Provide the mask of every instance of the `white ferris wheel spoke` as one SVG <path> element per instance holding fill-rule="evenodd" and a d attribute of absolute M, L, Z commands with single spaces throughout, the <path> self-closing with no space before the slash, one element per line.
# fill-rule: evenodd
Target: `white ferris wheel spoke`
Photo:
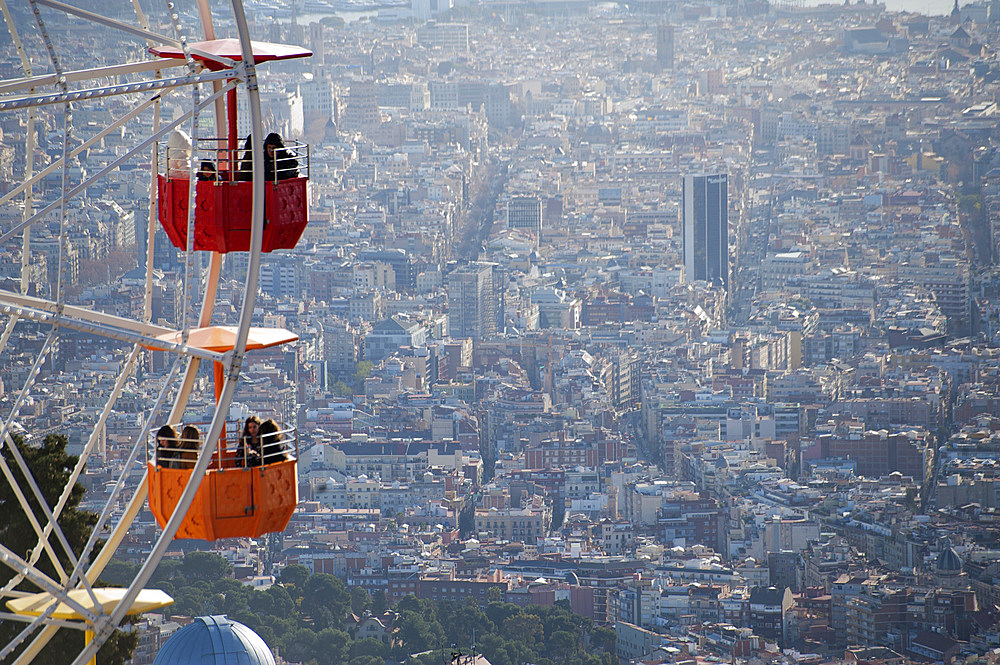
<path fill-rule="evenodd" d="M 166 342 L 162 339 L 179 331 L 151 324 L 151 289 L 145 290 L 140 321 L 98 312 L 66 302 L 61 268 L 51 300 L 27 296 L 31 228 L 37 221 L 59 221 L 59 260 L 62 267 L 64 246 L 68 245 L 66 203 L 131 159 L 151 159 L 151 189 L 146 258 L 147 286 L 152 274 L 156 212 L 157 141 L 186 122 L 196 123 L 199 111 L 214 104 L 217 136 L 226 136 L 225 96 L 238 85 L 246 89 L 251 133 L 261 133 L 261 113 L 250 36 L 240 0 L 230 0 L 244 60 L 224 59 L 187 44 L 190 33 L 180 29 L 171 2 L 165 3 L 177 40 L 154 32 L 136 0 L 131 0 L 140 27 L 54 0 L 29 0 L 53 73 L 34 76 L 25 53 L 20 78 L 0 82 L 0 112 L 27 111 L 30 129 L 37 107 L 63 106 L 63 152 L 37 174 L 31 168 L 31 148 L 23 180 L 0 198 L 0 206 L 24 195 L 21 221 L 0 231 L 2 245 L 23 233 L 21 288 L 0 292 L 0 314 L 10 317 L 0 336 L 0 353 L 15 343 L 13 335 L 20 320 L 48 328 L 48 339 L 0 431 L 0 442 L 5 441 L 44 360 L 64 329 L 131 344 L 131 352 L 123 363 L 78 459 L 52 510 L 42 497 L 42 509 L 29 511 L 36 542 L 23 559 L 0 543 L 0 563 L 16 572 L 0 591 L 0 598 L 23 596 L 30 583 L 75 609 L 85 621 L 77 622 L 51 616 L 55 602 L 38 616 L 27 618 L 0 611 L 0 619 L 26 623 L 14 640 L 0 647 L 0 661 L 12 657 L 17 665 L 29 663 L 60 629 L 90 630 L 95 637 L 72 662 L 85 663 L 117 627 L 168 548 L 217 447 L 242 366 L 255 301 L 263 223 L 262 147 L 251 147 L 254 189 L 250 252 L 234 349 L 222 354 L 187 345 L 187 313 L 195 314 L 199 326 L 210 325 L 222 266 L 221 255 L 211 255 L 206 278 L 193 268 L 194 251 L 186 248 L 183 281 L 184 306 L 180 334 Z M 194 390 L 202 359 L 223 364 L 222 393 L 195 470 L 182 495 L 180 503 L 118 605 L 105 611 L 96 601 L 92 587 L 116 551 L 145 502 L 148 480 L 144 474 L 137 488 L 131 471 L 145 450 L 149 433 L 158 423 L 179 421 Z M 57 520 L 65 512 L 72 489 L 99 443 L 100 433 L 127 385 L 142 354 L 140 345 L 165 350 L 174 357 L 168 373 L 136 432 L 127 458 L 82 552 L 69 547 Z M 185 59 L 155 59 L 67 71 L 62 65 L 38 8 L 42 7 L 115 30 L 133 47 L 135 36 L 152 45 L 181 46 Z M 152 107 L 153 133 L 143 135 L 109 164 L 100 163 L 81 183 L 69 183 L 69 160 L 87 161 L 87 150 Z M 109 126 L 102 124 L 97 135 L 77 138 L 69 110 L 113 96 L 138 96 L 150 94 Z M 0 469 L 15 489 L 22 507 L 34 505 L 28 498 L 41 494 L 17 448 L 9 444 L 17 467 L 0 458 Z M 191 99 L 178 117 L 161 125 L 159 100 L 178 88 L 191 88 Z M 61 168 L 63 177 L 56 201 L 47 200 L 36 212 L 31 203 L 32 189 Z M 208 0 L 196 0 L 206 40 L 215 38 Z M 59 580 L 49 578 L 36 564 L 53 559 Z M 5 0 L 0 0 L 0 8 L 13 36 L 17 34 Z M 164 77 L 166 69 L 187 65 L 187 74 Z M 118 508 L 121 495 L 132 492 L 123 514 Z M 206 71 L 204 62 L 223 64 L 223 71 Z M 193 313 L 194 295 L 202 297 L 200 314 Z M 211 83 L 212 93 L 203 96 L 198 86 Z M 56 556 L 55 537 L 68 556 Z M 103 536 L 108 539 L 99 551 L 96 546 Z M 115 77 L 127 77 L 124 83 L 111 83 Z M 161 413 L 170 402 L 169 415 Z M 189 232 L 194 220 L 189 212 Z"/>
<path fill-rule="evenodd" d="M 69 153 L 68 157 L 75 157 L 97 143 L 113 131 L 120 128 L 137 117 L 143 112 L 159 101 L 159 99 L 149 99 L 144 101 L 93 136 Z M 0 197 L 0 207 L 20 194 L 63 165 L 63 159 L 60 157 L 44 169 L 40 171 L 7 193 Z M 159 97 L 167 96 L 174 90 L 168 89 L 162 92 Z"/>
<path fill-rule="evenodd" d="M 32 0 L 36 3 L 75 16 L 134 35 L 148 41 L 174 46 L 179 48 L 181 44 L 178 40 L 137 27 L 85 10 L 52 0 Z"/>
<path fill-rule="evenodd" d="M 21 231 L 79 194 L 122 164 L 127 162 L 136 155 L 142 152 L 174 129 L 179 126 L 195 112 L 189 111 L 180 117 L 162 127 L 144 140 L 140 144 L 106 165 L 96 173 L 68 191 L 64 192 L 62 196 L 5 232 L 0 237 L 0 246 Z M 235 83 L 231 80 L 228 85 L 223 86 L 219 92 L 213 94 L 198 104 L 199 108 L 209 105 L 217 98 L 221 98 Z M 0 101 L 0 112 L 4 104 Z M 214 77 L 218 78 L 232 78 L 230 77 Z"/>
<path fill-rule="evenodd" d="M 67 82 L 88 81 L 124 75 L 138 74 L 150 72 L 158 72 L 164 69 L 184 66 L 179 60 L 163 58 L 157 60 L 129 63 L 77 70 L 67 71 L 63 75 Z M 8 94 L 25 90 L 57 84 L 59 77 L 55 74 L 44 74 L 0 82 L 0 94 Z"/>
<path fill-rule="evenodd" d="M 89 333 L 110 339 L 136 344 L 212 361 L 222 362 L 228 353 L 208 350 L 182 343 L 171 342 L 166 336 L 176 334 L 176 330 L 70 305 L 60 307 L 58 303 L 47 301 L 0 290 L 0 313 L 15 314 L 18 318 Z"/>
<path fill-rule="evenodd" d="M 93 100 L 114 96 L 140 93 L 196 84 L 196 83 L 218 81 L 239 78 L 239 70 L 208 71 L 193 74 L 99 87 L 73 90 L 67 89 L 60 93 L 53 93 L 12 97 L 0 99 L 0 111 L 6 111 L 72 102 Z"/>
<path fill-rule="evenodd" d="M 38 374 L 41 363 L 52 349 L 56 330 L 52 330 L 37 355 L 28 378 L 10 410 L 10 414 L 0 429 L 0 451 L 5 445 L 14 458 L 38 505 L 47 519 L 52 531 L 70 563 L 71 567 L 78 568 L 80 564 L 62 529 L 54 517 L 46 499 L 17 446 L 9 434 L 10 427 L 29 393 Z M 67 583 L 68 579 L 63 567 L 54 553 L 38 522 L 33 508 L 27 501 L 21 488 L 16 482 L 4 455 L 0 454 L 0 469 L 13 488 L 24 513 L 50 558 L 60 577 L 61 582 Z M 90 585 L 85 583 L 84 587 L 96 606 L 97 600 Z"/>
<path fill-rule="evenodd" d="M 95 427 L 91 432 L 88 441 L 73 470 L 53 511 L 53 516 L 57 521 L 99 438 L 99 434 L 102 430 L 116 402 L 133 370 L 140 353 L 141 347 L 135 345 L 123 369 L 119 374 L 111 394 L 107 400 Z M 52 529 L 52 522 L 47 522 L 43 532 L 28 559 L 28 564 L 34 566 L 41 555 Z M 0 589 L 0 598 L 12 594 L 14 589 L 25 577 L 19 573 Z M 86 547 L 80 559 L 86 561 L 89 551 Z M 94 526 L 94 533 L 101 531 L 101 524 Z M 112 496 L 106 504 L 111 506 L 116 497 Z"/>

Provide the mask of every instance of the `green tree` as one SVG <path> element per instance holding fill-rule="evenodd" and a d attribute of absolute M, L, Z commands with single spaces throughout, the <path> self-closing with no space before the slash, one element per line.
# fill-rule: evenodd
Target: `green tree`
<path fill-rule="evenodd" d="M 288 591 L 283 586 L 271 586 L 264 592 L 273 598 L 275 612 L 282 616 L 290 616 L 296 613 L 295 603 Z"/>
<path fill-rule="evenodd" d="M 500 602 L 490 602 L 487 606 L 485 612 L 494 625 L 498 626 L 502 626 L 504 621 L 510 617 L 519 614 L 521 610 L 518 606 L 510 603 Z"/>
<path fill-rule="evenodd" d="M 429 616 L 415 611 L 403 610 L 396 621 L 397 630 L 395 636 L 399 641 L 394 654 L 397 659 L 401 659 L 408 654 L 418 653 L 439 647 L 445 643 L 445 637 L 443 628 L 434 616 L 432 611 Z"/>
<path fill-rule="evenodd" d="M 314 657 L 319 663 L 332 663 L 337 664 L 342 663 L 347 659 L 348 647 L 351 641 L 350 636 L 344 631 L 331 628 L 327 628 L 317 632 L 312 652 Z"/>
<path fill-rule="evenodd" d="M 554 632 L 551 636 L 547 637 L 544 643 L 545 650 L 550 657 L 566 662 L 575 662 L 579 648 L 579 639 L 577 635 L 568 631 L 559 630 Z"/>
<path fill-rule="evenodd" d="M 201 580 L 211 583 L 225 577 L 232 577 L 234 573 L 233 565 L 223 557 L 209 552 L 193 551 L 185 555 L 183 561 L 183 573 L 186 579 L 190 582 Z"/>
<path fill-rule="evenodd" d="M 351 610 L 355 615 L 360 616 L 371 607 L 371 599 L 367 591 L 363 587 L 355 586 L 349 589 L 350 596 Z"/>
<path fill-rule="evenodd" d="M 521 613 L 512 616 L 504 620 L 502 624 L 502 634 L 509 636 L 516 636 L 518 640 L 530 649 L 534 649 L 543 636 L 543 626 L 542 622 L 538 616 L 526 613 Z"/>
<path fill-rule="evenodd" d="M 350 659 L 347 665 L 384 665 L 385 662 L 383 658 L 371 655 L 362 655 Z"/>
<path fill-rule="evenodd" d="M 463 648 L 470 647 L 478 636 L 488 634 L 496 631 L 496 626 L 474 600 L 469 599 L 464 603 L 438 603 L 438 619 L 446 629 L 447 642 Z"/>
<path fill-rule="evenodd" d="M 388 653 L 388 649 L 385 644 L 378 640 L 370 637 L 356 640 L 351 643 L 350 648 L 349 658 L 354 659 L 369 656 L 377 657 L 384 660 Z"/>
<path fill-rule="evenodd" d="M 336 395 L 342 397 L 351 397 L 353 394 L 353 389 L 341 380 L 337 380 L 331 387 L 331 391 Z"/>
<path fill-rule="evenodd" d="M 359 361 L 355 367 L 355 371 L 352 376 L 354 383 L 353 389 L 356 394 L 364 394 L 364 382 L 371 374 L 371 372 L 374 367 L 374 363 L 367 361 Z"/>
<path fill-rule="evenodd" d="M 342 580 L 332 575 L 320 573 L 312 575 L 306 583 L 300 607 L 312 617 L 316 628 L 341 628 L 350 606 L 351 598 Z"/>
<path fill-rule="evenodd" d="M 139 569 L 138 565 L 116 559 L 112 559 L 105 568 L 100 577 L 101 581 L 112 586 L 128 586 L 135 577 Z"/>
<path fill-rule="evenodd" d="M 598 626 L 593 628 L 590 634 L 591 643 L 596 647 L 608 653 L 615 653 L 617 636 L 614 630 L 603 626 Z"/>
<path fill-rule="evenodd" d="M 149 586 L 156 588 L 164 588 L 169 583 L 172 587 L 175 583 L 186 584 L 183 574 L 183 562 L 178 559 L 162 559 L 150 579 Z"/>
<path fill-rule="evenodd" d="M 278 581 L 287 589 L 293 598 L 301 598 L 306 584 L 310 576 L 310 572 L 308 568 L 300 564 L 293 564 L 283 568 L 278 577 Z"/>
<path fill-rule="evenodd" d="M 77 458 L 66 453 L 67 439 L 62 435 L 47 435 L 39 446 L 29 445 L 16 435 L 9 444 L 3 446 L 2 453 L 18 487 L 28 489 L 28 484 L 15 459 L 10 445 L 16 446 L 48 506 L 55 506 L 77 462 Z M 15 496 L 13 487 L 5 480 L 0 480 L 0 541 L 16 553 L 26 556 L 37 543 L 37 537 Z M 86 489 L 78 483 L 73 488 L 58 521 L 71 549 L 77 554 L 82 551 L 97 520 L 96 514 L 79 508 Z M 67 655 L 82 650 L 84 637 L 80 631 L 64 630 L 59 631 L 32 663 L 44 665 L 65 664 Z M 101 648 L 97 657 L 101 665 L 121 665 L 129 658 L 138 642 L 137 633 L 116 631 Z M 0 644 L 7 644 L 25 625 L 13 621 L 2 621 L 0 625 Z M 32 492 L 25 491 L 29 506 L 38 521 L 44 524 L 47 519 Z M 53 566 L 47 556 L 42 556 L 37 563 L 38 568 L 52 577 L 57 577 Z M 53 549 L 64 568 L 69 568 L 69 558 L 52 537 Z M 14 576 L 13 569 L 0 565 L 0 585 L 8 583 Z M 14 588 L 36 593 L 39 589 L 26 581 Z M 14 650 L 3 663 L 11 662 L 23 650 L 23 646 Z M 125 573 L 125 568 L 118 568 L 118 574 Z"/>
<path fill-rule="evenodd" d="M 371 610 L 373 614 L 379 615 L 384 613 L 389 608 L 387 595 L 384 590 L 378 589 L 372 596 L 372 605 Z"/>
<path fill-rule="evenodd" d="M 178 588 L 173 597 L 174 603 L 170 611 L 177 614 L 191 616 L 196 616 L 205 614 L 210 612 L 209 595 L 202 588 L 192 585 L 188 585 Z"/>
<path fill-rule="evenodd" d="M 292 662 L 306 662 L 313 657 L 316 634 L 311 629 L 303 627 L 286 634 L 281 640 L 281 648 L 282 654 L 287 661 Z"/>

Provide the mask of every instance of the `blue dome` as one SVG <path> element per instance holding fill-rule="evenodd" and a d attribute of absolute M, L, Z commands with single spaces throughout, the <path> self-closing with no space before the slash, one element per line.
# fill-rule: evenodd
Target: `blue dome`
<path fill-rule="evenodd" d="M 215 665 L 220 662 L 229 665 L 275 665 L 275 661 L 268 646 L 259 635 L 243 624 L 231 621 L 225 616 L 205 616 L 197 618 L 190 624 L 182 628 L 166 641 L 154 660 L 152 665 Z"/>

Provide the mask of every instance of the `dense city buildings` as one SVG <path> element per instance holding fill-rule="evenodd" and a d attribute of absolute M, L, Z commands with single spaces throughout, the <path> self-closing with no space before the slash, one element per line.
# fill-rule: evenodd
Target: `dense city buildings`
<path fill-rule="evenodd" d="M 298 342 L 248 353 L 229 418 L 258 414 L 295 428 L 300 501 L 285 532 L 261 538 L 179 543 L 224 554 L 244 584 L 267 587 L 293 566 L 339 577 L 353 593 L 388 603 L 348 616 L 354 631 L 393 646 L 403 638 L 392 605 L 410 596 L 493 616 L 530 606 L 569 607 L 623 664 L 1000 664 L 1000 6 L 995 2 L 939 7 L 930 16 L 867 2 L 822 5 L 710 0 L 682 3 L 337 3 L 276 1 L 246 3 L 252 30 L 261 40 L 307 45 L 313 58 L 260 65 L 262 110 L 267 127 L 310 146 L 309 225 L 297 247 L 264 254 L 253 325 L 288 329 Z M 0 247 L 0 289 L 44 297 L 67 288 L 73 304 L 143 321 L 150 165 L 139 159 L 116 167 L 67 209 L 70 232 L 61 251 L 56 222 L 47 223 L 23 272 L 17 237 Z M 4 414 L 18 405 L 17 427 L 37 435 L 66 431 L 71 454 L 83 452 L 129 354 L 122 343 L 70 330 L 35 368 L 46 335 L 21 322 L 1 358 Z M 86 507 L 101 509 L 172 366 L 164 352 L 139 350 L 114 409 L 100 423 L 83 477 Z M 154 230 L 148 325 L 178 328 L 194 318 L 185 287 L 186 257 Z M 111 163 L 149 135 L 153 121 L 143 119 L 86 147 L 87 166 L 69 170 L 72 182 Z M 29 126 L 24 116 L 0 114 L 0 179 L 9 191 L 22 179 Z M 235 325 L 249 262 L 235 252 L 225 258 L 213 324 Z M 47 107 L 35 119 L 36 169 L 62 157 L 61 113 Z M 110 64 L 91 39 L 55 22 L 59 37 L 79 46 L 67 69 Z M 160 531 L 145 510 L 131 529 L 124 557 L 142 561 Z M 183 419 L 203 423 L 215 414 L 210 372 L 204 368 Z M 178 626 L 167 610 L 163 620 L 142 619 L 138 665 Z M 109 100 L 107 113 L 74 107 L 74 122 L 93 131 L 126 107 Z M 62 179 L 56 170 L 39 180 L 35 209 L 51 201 Z M 519 665 L 516 655 L 479 641 L 481 659 Z M 7 229 L 24 209 L 5 201 L 0 216 Z M 8 79 L 19 67 L 9 49 L 0 64 Z M 182 103 L 164 96 L 162 118 L 172 117 Z M 210 264 L 207 256 L 191 260 L 190 275 Z M 148 58 L 138 40 L 129 57 Z"/>

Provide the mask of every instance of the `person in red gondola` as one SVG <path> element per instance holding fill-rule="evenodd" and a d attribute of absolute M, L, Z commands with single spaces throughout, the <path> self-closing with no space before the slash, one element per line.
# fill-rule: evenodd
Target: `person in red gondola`
<path fill-rule="evenodd" d="M 282 138 L 276 133 L 272 132 L 264 140 L 264 155 L 265 179 L 269 181 L 289 179 L 298 177 L 298 163 L 293 153 L 285 148 Z"/>
<path fill-rule="evenodd" d="M 283 141 L 279 134 L 272 132 L 267 135 L 264 142 L 264 172 L 265 180 L 271 182 L 298 177 L 298 162 L 293 152 L 285 148 Z M 245 141 L 237 179 L 241 181 L 252 181 L 252 136 L 248 136 Z"/>
<path fill-rule="evenodd" d="M 208 160 L 203 160 L 200 164 L 199 170 L 197 174 L 197 181 L 218 181 L 218 173 L 215 164 Z"/>
<path fill-rule="evenodd" d="M 236 176 L 237 181 L 252 181 L 252 136 L 248 135 L 244 143 L 242 156 L 239 163 L 239 167 Z"/>

